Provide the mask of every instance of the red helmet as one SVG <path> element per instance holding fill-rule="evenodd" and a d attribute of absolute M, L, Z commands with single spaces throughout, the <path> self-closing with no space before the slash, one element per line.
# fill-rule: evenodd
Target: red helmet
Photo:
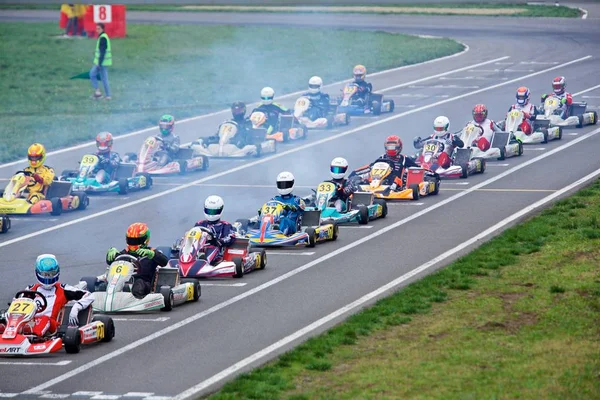
<path fill-rule="evenodd" d="M 487 107 L 483 104 L 477 104 L 474 108 L 472 112 L 473 118 L 475 122 L 480 123 L 484 122 L 486 119 L 488 115 L 488 111 Z"/>
<path fill-rule="evenodd" d="M 403 146 L 402 143 L 401 139 L 396 135 L 391 135 L 386 138 L 385 145 L 386 154 L 391 157 L 397 157 L 401 154 Z"/>
<path fill-rule="evenodd" d="M 111 133 L 107 132 L 100 132 L 96 137 L 96 145 L 100 153 L 107 153 L 111 151 L 113 143 L 113 138 Z"/>
<path fill-rule="evenodd" d="M 565 91 L 566 85 L 566 80 L 564 76 L 559 76 L 555 78 L 554 79 L 552 83 L 554 93 L 558 95 L 562 95 Z"/>
<path fill-rule="evenodd" d="M 530 96 L 530 92 L 528 88 L 524 86 L 517 88 L 516 100 L 517 98 L 517 103 L 520 105 L 524 105 L 528 104 Z"/>

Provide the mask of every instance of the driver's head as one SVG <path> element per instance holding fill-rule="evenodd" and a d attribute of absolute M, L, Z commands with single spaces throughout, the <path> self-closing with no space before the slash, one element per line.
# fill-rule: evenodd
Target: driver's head
<path fill-rule="evenodd" d="M 483 104 L 477 104 L 473 109 L 472 113 L 474 121 L 477 123 L 482 123 L 486 120 L 488 115 L 488 111 L 487 107 Z"/>
<path fill-rule="evenodd" d="M 260 94 L 261 98 L 261 104 L 264 105 L 269 105 L 273 103 L 275 92 L 273 88 L 269 87 L 265 87 L 261 90 Z"/>
<path fill-rule="evenodd" d="M 40 285 L 45 289 L 49 289 L 55 284 L 59 281 L 59 277 L 60 271 L 59 264 L 55 256 L 51 254 L 43 254 L 37 257 L 35 265 L 35 271 L 37 280 Z"/>
<path fill-rule="evenodd" d="M 353 73 L 354 81 L 357 82 L 361 82 L 365 79 L 367 71 L 365 66 L 363 65 L 356 65 L 353 69 Z"/>
<path fill-rule="evenodd" d="M 38 143 L 33 143 L 28 149 L 28 153 L 27 153 L 29 164 L 32 168 L 37 168 L 43 165 L 46 158 L 46 152 L 45 148 L 42 144 Z"/>
<path fill-rule="evenodd" d="M 558 76 L 553 79 L 552 85 L 553 89 L 553 90 L 556 95 L 561 95 L 565 93 L 566 85 L 566 80 L 564 76 Z"/>
<path fill-rule="evenodd" d="M 439 139 L 439 138 L 443 138 L 448 132 L 450 120 L 445 116 L 438 116 L 434 121 L 433 125 L 434 129 L 433 137 Z"/>
<path fill-rule="evenodd" d="M 397 158 L 401 154 L 403 146 L 400 138 L 396 135 L 391 135 L 386 138 L 384 146 L 385 147 L 386 155 L 389 157 Z"/>
<path fill-rule="evenodd" d="M 224 207 L 224 201 L 220 196 L 212 195 L 205 200 L 204 205 L 204 214 L 207 221 L 215 223 L 219 221 L 223 211 Z"/>
<path fill-rule="evenodd" d="M 126 250 L 129 252 L 133 252 L 140 248 L 145 248 L 148 246 L 150 238 L 150 231 L 146 223 L 137 222 L 130 225 L 127 230 L 126 235 L 126 242 L 127 246 Z"/>
<path fill-rule="evenodd" d="M 294 189 L 295 179 L 294 175 L 290 172 L 285 171 L 280 173 L 277 177 L 276 182 L 278 193 L 283 196 L 290 195 Z"/>
<path fill-rule="evenodd" d="M 234 103 L 233 103 L 231 107 L 231 111 L 234 121 L 239 122 L 243 121 L 245 117 L 246 111 L 246 105 L 242 102 L 238 101 Z"/>
<path fill-rule="evenodd" d="M 175 119 L 172 115 L 165 114 L 160 118 L 159 123 L 159 127 L 160 131 L 163 136 L 167 136 L 171 134 L 172 133 L 174 129 Z"/>
<path fill-rule="evenodd" d="M 528 88 L 524 86 L 517 88 L 516 99 L 518 104 L 521 105 L 527 105 L 529 101 L 530 96 L 530 92 Z"/>
<path fill-rule="evenodd" d="M 111 133 L 109 132 L 100 132 L 96 137 L 96 145 L 99 153 L 102 154 L 107 154 L 111 151 L 113 143 L 113 138 Z"/>

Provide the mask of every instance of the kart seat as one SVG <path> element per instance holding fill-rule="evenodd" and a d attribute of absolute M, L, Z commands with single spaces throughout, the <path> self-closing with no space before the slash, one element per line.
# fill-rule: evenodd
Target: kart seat
<path fill-rule="evenodd" d="M 573 102 L 570 106 L 570 107 L 568 115 L 573 116 L 577 116 L 582 115 L 585 111 L 586 113 L 587 106 L 587 102 Z"/>
<path fill-rule="evenodd" d="M 249 239 L 240 237 L 239 236 L 235 239 L 233 244 L 227 247 L 229 249 L 247 249 L 249 243 Z"/>
<path fill-rule="evenodd" d="M 157 270 L 155 277 L 154 282 L 153 292 L 157 293 L 160 292 L 160 287 L 165 286 L 174 287 L 179 285 L 179 269 L 171 267 L 162 267 Z"/>
<path fill-rule="evenodd" d="M 492 148 L 503 148 L 508 144 L 509 144 L 510 133 L 506 132 L 495 132 L 494 135 L 491 145 Z"/>
<path fill-rule="evenodd" d="M 134 174 L 136 167 L 137 166 L 133 163 L 121 163 L 117 169 L 115 173 L 115 180 L 118 180 L 124 178 L 130 178 L 135 175 Z"/>
<path fill-rule="evenodd" d="M 68 327 L 68 317 L 72 308 L 72 304 L 67 304 L 64 308 L 58 318 L 59 322 L 59 326 L 57 332 L 60 335 L 64 335 Z M 79 321 L 78 326 L 80 327 L 85 325 L 91 322 L 93 317 L 92 307 L 88 306 L 88 307 L 82 310 L 78 313 L 78 317 Z"/>
<path fill-rule="evenodd" d="M 454 159 L 454 164 L 457 165 L 465 165 L 469 163 L 471 157 L 472 149 L 468 148 L 457 148 L 456 151 Z"/>
<path fill-rule="evenodd" d="M 176 158 L 179 160 L 188 160 L 194 158 L 194 150 L 190 147 L 181 147 L 178 152 Z"/>
<path fill-rule="evenodd" d="M 63 181 L 53 181 L 47 191 L 45 195 L 47 199 L 58 197 L 59 198 L 67 196 L 71 193 L 71 183 Z"/>
<path fill-rule="evenodd" d="M 373 194 L 369 192 L 355 192 L 352 196 L 352 200 L 349 206 L 348 205 L 348 210 L 349 210 L 354 207 L 356 207 L 362 205 L 368 206 L 373 204 Z"/>
<path fill-rule="evenodd" d="M 302 226 L 307 226 L 312 227 L 321 225 L 320 224 L 320 215 L 322 213 L 318 210 L 311 210 L 309 211 L 304 211 L 302 218 Z"/>

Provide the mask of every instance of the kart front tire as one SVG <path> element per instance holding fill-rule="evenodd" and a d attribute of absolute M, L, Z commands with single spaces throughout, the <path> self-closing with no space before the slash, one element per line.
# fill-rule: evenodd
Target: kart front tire
<path fill-rule="evenodd" d="M 260 252 L 260 262 L 258 268 L 258 269 L 263 270 L 266 268 L 267 264 L 267 254 L 265 249 L 261 249 Z"/>
<path fill-rule="evenodd" d="M 309 235 L 307 247 L 311 248 L 314 247 L 315 247 L 316 243 L 317 236 L 316 231 L 314 228 L 308 228 L 304 231 Z"/>
<path fill-rule="evenodd" d="M 104 325 L 104 336 L 102 340 L 101 338 L 101 342 L 108 342 L 112 341 L 112 340 L 115 335 L 115 329 L 114 322 L 112 318 L 106 315 L 96 315 L 98 316 L 94 316 L 93 321 L 99 321 L 103 323 Z"/>
<path fill-rule="evenodd" d="M 199 281 L 198 280 L 194 280 L 193 285 L 193 296 L 192 301 L 194 302 L 198 302 L 201 296 L 201 286 Z"/>
<path fill-rule="evenodd" d="M 331 239 L 332 241 L 336 241 L 338 239 L 339 233 L 339 226 L 336 224 L 334 224 L 332 237 Z"/>
<path fill-rule="evenodd" d="M 373 101 L 372 104 L 373 115 L 377 116 L 381 114 L 381 104 L 377 101 Z"/>
<path fill-rule="evenodd" d="M 385 199 L 375 199 L 373 204 L 377 204 L 381 206 L 382 207 L 382 211 L 381 218 L 385 218 L 386 217 L 388 212 L 388 208 L 387 203 Z"/>
<path fill-rule="evenodd" d="M 179 167 L 179 174 L 181 175 L 185 175 L 187 172 L 187 162 L 185 161 L 178 161 Z"/>
<path fill-rule="evenodd" d="M 60 198 L 56 197 L 50 199 L 51 204 L 52 208 L 51 215 L 56 216 L 57 216 L 61 215 L 63 210 L 62 207 L 62 202 Z"/>
<path fill-rule="evenodd" d="M 241 257 L 235 257 L 231 260 L 235 265 L 235 274 L 232 276 L 235 278 L 242 278 L 244 274 L 243 261 Z"/>
<path fill-rule="evenodd" d="M 558 135 L 557 140 L 561 140 L 562 138 L 562 127 L 558 127 Z"/>
<path fill-rule="evenodd" d="M 418 184 L 411 184 L 408 188 L 412 190 L 413 200 L 416 201 L 420 199 L 420 189 Z"/>
<path fill-rule="evenodd" d="M 363 205 L 360 205 L 356 208 L 358 208 L 358 222 L 361 226 L 362 225 L 368 224 L 369 220 L 369 212 L 368 207 Z"/>
<path fill-rule="evenodd" d="M 152 187 L 153 183 L 153 181 L 151 175 L 145 172 L 140 172 L 135 174 L 136 177 L 141 176 L 145 177 L 146 184 L 143 189 L 149 189 Z"/>
<path fill-rule="evenodd" d="M 67 328 L 63 339 L 63 343 L 65 348 L 65 351 L 69 354 L 76 354 L 80 352 L 81 346 L 81 335 L 78 327 L 71 326 Z"/>
<path fill-rule="evenodd" d="M 438 195 L 439 193 L 441 181 L 440 179 L 436 179 L 435 182 L 435 187 L 433 191 L 430 193 L 433 195 Z"/>
<path fill-rule="evenodd" d="M 466 179 L 468 176 L 468 169 L 467 165 L 463 165 L 465 164 L 461 165 L 461 174 L 460 178 L 462 179 Z"/>
<path fill-rule="evenodd" d="M 2 221 L 2 228 L 0 232 L 1 233 L 6 233 L 11 227 L 11 223 L 10 218 L 6 215 L 2 215 L 0 218 Z"/>
<path fill-rule="evenodd" d="M 395 104 L 394 100 L 390 100 L 390 105 L 389 112 L 391 113 L 393 112 L 395 108 Z"/>
<path fill-rule="evenodd" d="M 76 192 L 72 193 L 73 196 L 77 196 L 79 200 L 79 204 L 78 205 L 77 210 L 85 210 L 89 204 L 89 199 L 88 195 L 84 192 Z"/>
<path fill-rule="evenodd" d="M 523 154 L 524 146 L 522 142 L 519 142 L 518 145 L 518 156 L 522 156 Z"/>
<path fill-rule="evenodd" d="M 118 191 L 119 195 L 125 195 L 127 194 L 129 189 L 128 180 L 125 178 L 120 178 L 118 181 L 118 185 L 119 189 Z"/>

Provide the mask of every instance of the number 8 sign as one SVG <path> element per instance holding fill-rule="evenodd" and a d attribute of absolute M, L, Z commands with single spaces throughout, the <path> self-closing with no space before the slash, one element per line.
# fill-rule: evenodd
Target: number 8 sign
<path fill-rule="evenodd" d="M 112 9 L 111 5 L 93 5 L 93 15 L 95 23 L 112 23 Z"/>

